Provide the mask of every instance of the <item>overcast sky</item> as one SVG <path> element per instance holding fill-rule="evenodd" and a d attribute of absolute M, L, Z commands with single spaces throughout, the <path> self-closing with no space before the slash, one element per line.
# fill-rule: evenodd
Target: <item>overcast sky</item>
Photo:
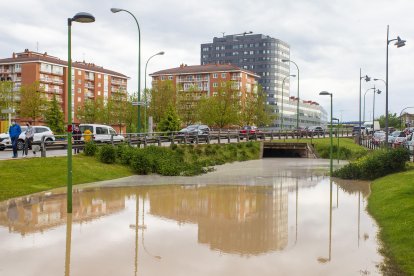
<path fill-rule="evenodd" d="M 25 48 L 42 51 L 67 61 L 67 19 L 80 11 L 90 12 L 97 18 L 94 24 L 74 23 L 72 27 L 72 60 L 84 60 L 124 74 L 131 77 L 127 88 L 131 92 L 137 91 L 137 27 L 132 17 L 125 12 L 114 14 L 109 11 L 111 7 L 123 8 L 133 13 L 138 19 L 141 30 L 141 62 L 142 70 L 141 87 L 144 88 L 144 69 L 147 58 L 160 51 L 165 51 L 166 55 L 153 58 L 148 66 L 148 73 L 185 64 L 195 65 L 200 63 L 200 43 L 212 42 L 214 36 L 222 36 L 222 32 L 229 34 L 251 31 L 271 36 L 287 42 L 291 48 L 291 57 L 300 67 L 300 98 L 320 102 L 329 112 L 329 97 L 317 95 L 322 89 L 334 93 L 334 116 L 346 120 L 358 120 L 359 71 L 362 67 L 362 73 L 377 78 L 385 79 L 386 51 L 386 27 L 390 24 L 390 39 L 399 36 L 408 42 L 406 46 L 398 49 L 391 43 L 389 51 L 389 110 L 398 113 L 405 107 L 414 106 L 414 47 L 414 0 L 297 0 L 293 1 L 269 0 L 220 0 L 200 1 L 178 0 L 125 0 L 121 1 L 111 0 L 16 0 L 12 1 L 0 0 L 0 58 L 11 57 L 13 52 L 22 52 Z M 375 115 L 385 114 L 385 86 L 381 81 L 375 85 L 384 93 L 376 97 Z M 366 118 L 371 119 L 373 90 L 366 95 Z M 375 83 L 363 83 L 362 94 Z M 297 95 L 296 83 L 292 82 L 291 95 Z M 296 70 L 292 65 L 290 73 L 295 74 Z M 151 81 L 147 78 L 147 86 Z"/>

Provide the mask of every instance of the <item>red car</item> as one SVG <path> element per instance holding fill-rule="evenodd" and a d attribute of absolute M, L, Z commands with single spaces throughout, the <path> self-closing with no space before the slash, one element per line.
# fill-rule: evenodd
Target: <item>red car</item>
<path fill-rule="evenodd" d="M 249 138 L 253 137 L 256 133 L 256 135 L 260 133 L 261 133 L 259 129 L 255 126 L 243 126 L 241 130 L 239 131 L 240 137 L 241 135 L 240 139 L 242 139 L 248 135 L 249 135 Z"/>

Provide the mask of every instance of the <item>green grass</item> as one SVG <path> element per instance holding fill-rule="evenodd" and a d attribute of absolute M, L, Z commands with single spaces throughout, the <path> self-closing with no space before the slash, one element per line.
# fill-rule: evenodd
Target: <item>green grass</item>
<path fill-rule="evenodd" d="M 67 172 L 67 161 L 66 157 L 50 157 L 46 158 L 33 158 L 13 160 L 8 160 L 0 161 L 0 201 L 10 198 L 21 196 L 51 189 L 59 187 L 66 186 Z M 76 155 L 73 159 L 73 184 L 78 184 L 120 178 L 134 174 L 129 168 L 121 165 L 110 165 L 104 164 L 92 157 L 88 157 L 81 155 Z"/>
<path fill-rule="evenodd" d="M 391 275 L 414 275 L 414 166 L 411 162 L 409 171 L 389 175 L 374 181 L 372 185 L 372 191 L 368 201 L 368 210 L 378 223 L 380 227 L 380 231 L 379 236 L 383 244 L 381 252 L 386 258 L 385 266 L 383 266 L 384 274 Z"/>
<path fill-rule="evenodd" d="M 344 160 L 353 160 L 363 156 L 367 154 L 368 150 L 361 146 L 355 143 L 352 138 L 339 138 L 339 159 Z M 315 150 L 319 157 L 324 158 L 329 158 L 330 150 L 330 138 L 329 137 L 325 138 L 318 138 L 310 139 L 312 138 L 290 139 L 285 140 L 281 139 L 275 139 L 271 142 L 306 143 L 310 143 L 314 145 Z M 338 158 L 337 157 L 338 140 L 335 136 L 333 139 L 333 147 L 334 159 Z"/>

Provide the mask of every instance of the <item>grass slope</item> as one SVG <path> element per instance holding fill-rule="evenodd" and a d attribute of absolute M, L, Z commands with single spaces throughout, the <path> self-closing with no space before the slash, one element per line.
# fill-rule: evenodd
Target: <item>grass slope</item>
<path fill-rule="evenodd" d="M 408 171 L 390 175 L 374 181 L 372 185 L 372 192 L 368 201 L 368 210 L 378 223 L 381 229 L 379 236 L 383 243 L 382 253 L 386 256 L 386 262 L 383 268 L 386 275 L 414 275 L 414 165 L 410 163 L 410 168 Z M 402 273 L 400 269 L 405 272 Z"/>
<path fill-rule="evenodd" d="M 0 201 L 10 198 L 34 193 L 59 187 L 66 186 L 67 176 L 67 161 L 66 157 L 49 157 L 47 158 L 35 158 L 0 161 Z M 94 158 L 81 155 L 76 155 L 73 159 L 73 184 L 78 184 L 119 178 L 134 174 L 129 168 L 121 165 L 109 165 L 101 163 Z"/>

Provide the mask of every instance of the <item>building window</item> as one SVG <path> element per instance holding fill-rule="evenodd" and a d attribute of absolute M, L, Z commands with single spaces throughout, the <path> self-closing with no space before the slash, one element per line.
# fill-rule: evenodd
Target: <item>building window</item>
<path fill-rule="evenodd" d="M 98 74 L 98 79 L 101 79 L 101 74 Z"/>
<path fill-rule="evenodd" d="M 216 82 L 214 82 L 213 85 L 213 87 L 218 87 L 218 83 Z"/>
<path fill-rule="evenodd" d="M 161 79 L 162 81 L 165 80 L 165 76 L 161 76 Z"/>
<path fill-rule="evenodd" d="M 215 72 L 213 75 L 213 78 L 217 78 L 218 76 L 217 72 L 216 74 Z"/>
<path fill-rule="evenodd" d="M 173 76 L 168 76 L 169 81 L 170 80 L 173 80 Z"/>
<path fill-rule="evenodd" d="M 221 78 L 226 78 L 226 73 L 221 73 Z"/>
<path fill-rule="evenodd" d="M 78 84 L 81 84 L 81 79 L 78 79 Z M 79 70 L 79 72 L 80 72 L 80 71 Z"/>
<path fill-rule="evenodd" d="M 77 91 L 79 93 L 81 93 L 81 88 L 78 88 Z"/>
<path fill-rule="evenodd" d="M 79 102 L 81 102 L 81 97 L 78 97 L 77 100 Z"/>
<path fill-rule="evenodd" d="M 78 75 L 81 76 L 81 74 L 82 74 L 80 70 L 78 70 Z"/>

